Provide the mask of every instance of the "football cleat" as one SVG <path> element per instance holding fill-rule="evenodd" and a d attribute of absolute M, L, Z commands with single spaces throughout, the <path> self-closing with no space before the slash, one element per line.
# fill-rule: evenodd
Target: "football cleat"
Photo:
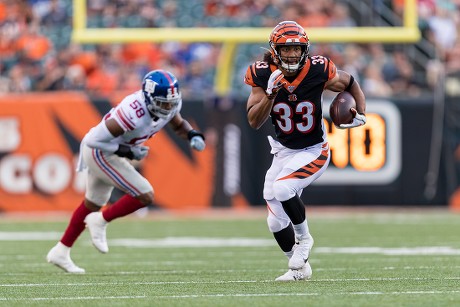
<path fill-rule="evenodd" d="M 296 248 L 295 248 L 292 256 L 289 260 L 289 264 L 288 264 L 290 269 L 297 270 L 303 268 L 309 257 L 309 254 L 313 246 L 314 241 L 311 235 L 309 234 L 308 233 L 308 237 L 299 241 Z"/>
<path fill-rule="evenodd" d="M 107 253 L 109 249 L 108 246 L 106 236 L 106 229 L 108 222 L 104 220 L 103 215 L 102 217 L 102 212 L 94 212 L 87 215 L 85 219 L 86 226 L 89 230 L 91 238 L 93 244 L 96 248 L 98 250 L 102 253 Z"/>
<path fill-rule="evenodd" d="M 47 262 L 55 265 L 56 266 L 69 273 L 83 274 L 85 271 L 84 269 L 77 266 L 73 262 L 70 257 L 70 248 L 64 245 L 59 241 L 58 244 L 51 249 L 48 253 L 46 257 Z"/>
<path fill-rule="evenodd" d="M 275 281 L 296 281 L 307 280 L 311 278 L 312 274 L 312 270 L 310 265 L 308 262 L 300 269 L 296 270 L 290 269 L 284 274 L 275 279 Z"/>

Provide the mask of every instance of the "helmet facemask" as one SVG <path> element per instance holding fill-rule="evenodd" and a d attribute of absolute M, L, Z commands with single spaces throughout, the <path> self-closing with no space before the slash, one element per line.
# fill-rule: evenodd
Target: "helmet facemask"
<path fill-rule="evenodd" d="M 302 69 L 305 63 L 308 53 L 308 47 L 304 45 L 286 44 L 279 44 L 275 47 L 272 47 L 272 55 L 276 64 L 280 65 L 283 69 L 290 73 L 294 73 Z M 300 56 L 293 57 L 283 56 L 282 57 L 280 49 L 283 46 L 301 46 L 301 52 Z"/>

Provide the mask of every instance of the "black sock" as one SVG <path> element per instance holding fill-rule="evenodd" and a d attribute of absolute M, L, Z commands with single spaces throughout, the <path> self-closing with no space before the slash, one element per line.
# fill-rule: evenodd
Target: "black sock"
<path fill-rule="evenodd" d="M 273 233 L 275 239 L 280 247 L 284 252 L 288 252 L 291 251 L 295 243 L 295 237 L 294 230 L 292 224 L 289 224 L 289 226 L 282 230 L 278 232 Z"/>

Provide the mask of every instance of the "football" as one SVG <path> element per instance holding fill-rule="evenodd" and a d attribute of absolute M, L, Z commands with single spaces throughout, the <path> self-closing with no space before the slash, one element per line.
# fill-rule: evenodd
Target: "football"
<path fill-rule="evenodd" d="M 329 113 L 330 111 L 330 117 L 335 126 L 338 126 L 342 124 L 350 124 L 353 120 L 353 114 L 351 108 L 356 109 L 356 102 L 353 96 L 349 92 L 345 91 L 339 93 L 333 100 L 331 103 Z"/>

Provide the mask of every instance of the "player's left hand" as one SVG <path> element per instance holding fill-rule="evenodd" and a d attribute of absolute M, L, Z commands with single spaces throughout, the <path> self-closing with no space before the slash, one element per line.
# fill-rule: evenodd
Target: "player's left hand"
<path fill-rule="evenodd" d="M 141 160 L 147 156 L 149 149 L 149 147 L 147 146 L 138 145 L 136 146 L 131 147 L 131 150 L 133 155 L 133 159 L 136 160 Z"/>
<path fill-rule="evenodd" d="M 356 109 L 352 108 L 351 109 L 352 114 L 353 112 L 354 117 L 352 123 L 348 124 L 342 124 L 341 123 L 340 128 L 344 129 L 346 128 L 350 128 L 362 126 L 366 124 L 366 118 L 365 114 L 362 114 L 358 113 Z"/>
<path fill-rule="evenodd" d="M 190 144 L 191 148 L 192 148 L 198 151 L 202 151 L 204 150 L 206 145 L 204 140 L 202 136 L 196 135 L 190 139 Z"/>

